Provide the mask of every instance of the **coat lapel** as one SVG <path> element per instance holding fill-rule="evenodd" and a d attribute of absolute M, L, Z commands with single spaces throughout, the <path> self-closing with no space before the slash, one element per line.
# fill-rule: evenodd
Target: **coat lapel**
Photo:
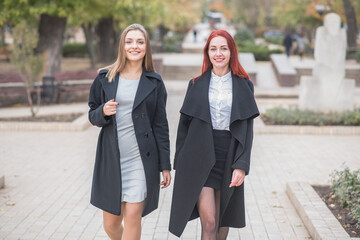
<path fill-rule="evenodd" d="M 145 70 L 144 70 L 140 78 L 140 80 L 137 91 L 135 97 L 133 107 L 134 110 L 152 91 L 156 88 L 156 86 L 147 76 L 147 74 Z"/>
<path fill-rule="evenodd" d="M 200 78 L 195 79 L 194 83 L 189 83 L 193 85 L 191 87 L 190 85 L 182 107 L 180 112 L 189 116 L 197 118 L 211 124 L 211 119 L 209 101 L 208 95 L 211 73 L 211 68 L 209 70 L 199 77 Z"/>
<path fill-rule="evenodd" d="M 253 118 L 259 115 L 259 113 L 254 97 L 252 90 L 246 80 L 239 77 L 233 74 L 232 75 L 233 90 L 232 88 L 233 95 L 233 99 L 230 120 L 230 125 L 238 120 L 244 120 L 249 118 Z"/>
<path fill-rule="evenodd" d="M 114 81 L 110 82 L 109 82 L 107 77 L 101 79 L 101 81 L 105 94 L 105 96 L 107 96 L 110 98 L 105 100 L 107 101 L 111 99 L 115 99 L 118 85 L 119 73 L 117 73 L 114 79 Z"/>

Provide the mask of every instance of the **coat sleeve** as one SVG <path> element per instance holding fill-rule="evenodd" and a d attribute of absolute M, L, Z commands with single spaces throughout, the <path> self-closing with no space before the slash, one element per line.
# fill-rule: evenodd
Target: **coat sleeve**
<path fill-rule="evenodd" d="M 244 149 L 240 157 L 232 166 L 233 169 L 240 169 L 244 170 L 246 175 L 248 175 L 249 174 L 251 153 L 253 140 L 253 125 L 254 119 L 259 115 L 257 114 L 255 115 L 254 115 L 250 118 L 246 120 L 247 122 L 246 136 L 245 140 Z M 254 87 L 252 82 L 248 79 L 246 79 L 248 85 L 252 93 L 254 93 Z"/>
<path fill-rule="evenodd" d="M 88 104 L 90 108 L 89 111 L 88 116 L 90 121 L 92 125 L 100 127 L 103 127 L 107 125 L 111 122 L 111 117 L 109 116 L 104 116 L 103 111 L 103 107 L 105 103 L 105 102 L 102 101 L 102 95 L 101 97 L 102 87 L 100 81 L 100 75 L 98 75 L 95 79 L 91 86 L 89 96 Z"/>
<path fill-rule="evenodd" d="M 253 137 L 253 118 L 249 119 L 247 119 L 247 127 L 246 136 L 245 140 L 244 149 L 242 153 L 235 163 L 233 163 L 232 168 L 233 169 L 240 169 L 244 170 L 246 175 L 248 175 L 249 174 L 250 166 L 251 151 L 252 147 Z"/>
<path fill-rule="evenodd" d="M 188 131 L 189 126 L 191 119 L 191 117 L 181 113 L 177 131 L 176 148 L 176 150 L 174 160 L 174 170 L 176 170 L 177 162 L 178 155 L 182 148 L 184 144 Z"/>
<path fill-rule="evenodd" d="M 169 129 L 168 124 L 166 113 L 166 109 L 167 93 L 163 81 L 161 81 L 159 86 L 156 106 L 154 118 L 152 126 L 154 136 L 157 144 L 159 160 L 159 167 L 160 171 L 165 170 L 171 170 L 170 157 Z"/>
<path fill-rule="evenodd" d="M 182 148 L 184 144 L 188 131 L 189 125 L 191 121 L 192 117 L 189 116 L 183 113 L 180 113 L 180 117 L 177 131 L 176 148 L 176 150 L 174 158 L 174 170 L 176 170 L 177 162 L 178 155 Z M 193 81 L 194 80 L 190 80 L 188 86 L 187 91 L 185 95 L 184 102 L 192 85 Z"/>

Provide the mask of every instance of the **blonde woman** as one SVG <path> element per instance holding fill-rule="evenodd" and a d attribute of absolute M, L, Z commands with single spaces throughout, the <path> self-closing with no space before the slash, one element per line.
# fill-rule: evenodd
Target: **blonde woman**
<path fill-rule="evenodd" d="M 123 31 L 120 39 L 117 60 L 111 65 L 100 70 L 91 87 L 89 98 L 89 119 L 92 124 L 101 128 L 98 140 L 94 170 L 91 197 L 91 204 L 103 210 L 103 223 L 105 231 L 111 239 L 140 239 L 141 233 L 141 217 L 148 214 L 157 208 L 158 204 L 160 186 L 164 188 L 169 186 L 171 179 L 170 172 L 171 168 L 169 154 L 169 136 L 168 125 L 165 108 L 166 102 L 166 90 L 160 75 L 154 72 L 149 37 L 144 27 L 138 24 L 132 24 Z M 160 175 L 162 171 L 163 180 L 160 184 Z"/>

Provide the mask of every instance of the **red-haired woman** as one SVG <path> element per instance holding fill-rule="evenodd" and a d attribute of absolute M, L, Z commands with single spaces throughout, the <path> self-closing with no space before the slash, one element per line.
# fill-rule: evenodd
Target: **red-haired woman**
<path fill-rule="evenodd" d="M 236 44 L 230 34 L 224 30 L 218 30 L 211 33 L 203 51 L 204 56 L 202 74 L 198 77 L 190 81 L 182 108 L 178 129 L 174 165 L 176 172 L 173 194 L 169 230 L 175 235 L 180 237 L 188 221 L 200 217 L 203 240 L 227 239 L 228 227 L 240 228 L 245 226 L 244 187 L 243 180 L 249 172 L 250 158 L 253 136 L 253 119 L 259 115 L 253 92 L 253 84 L 239 62 Z"/>

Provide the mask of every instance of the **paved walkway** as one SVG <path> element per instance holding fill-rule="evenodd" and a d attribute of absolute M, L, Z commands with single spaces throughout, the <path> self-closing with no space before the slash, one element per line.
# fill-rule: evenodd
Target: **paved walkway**
<path fill-rule="evenodd" d="M 84 132 L 0 132 L 0 172 L 6 176 L 6 188 L 0 191 L 0 239 L 107 239 L 102 227 L 102 212 L 89 204 L 90 189 L 96 142 L 99 129 L 92 127 Z M 344 161 L 350 168 L 360 168 L 360 152 L 359 148 L 360 136 L 336 136 L 266 135 L 256 135 L 254 141 L 251 171 L 246 180 L 246 195 L 247 227 L 243 229 L 231 229 L 229 239 L 310 239 L 302 222 L 285 193 L 285 181 L 307 181 L 318 184 L 326 184 L 330 171 L 340 167 Z M 143 219 L 142 239 L 177 239 L 167 232 L 172 187 L 161 191 L 159 209 Z M 175 91 L 176 87 L 182 88 L 187 82 L 176 82 L 177 87 L 169 86 L 168 112 L 172 151 L 173 155 L 178 117 L 178 110 L 183 100 L 183 91 Z M 200 239 L 200 222 L 196 220 L 189 223 L 181 239 Z"/>

